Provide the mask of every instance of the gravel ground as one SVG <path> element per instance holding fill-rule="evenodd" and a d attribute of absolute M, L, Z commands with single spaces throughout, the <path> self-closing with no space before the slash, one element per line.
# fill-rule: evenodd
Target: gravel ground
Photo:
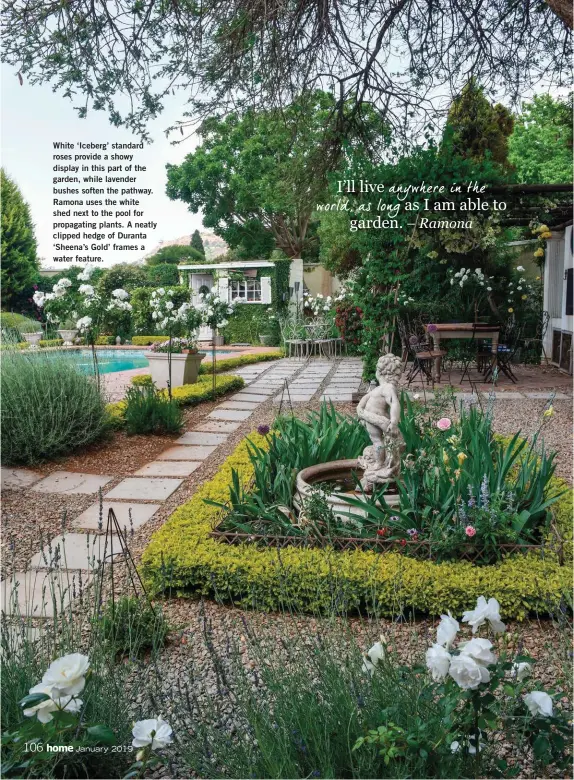
<path fill-rule="evenodd" d="M 218 680 L 213 667 L 214 647 L 221 653 L 224 663 L 229 664 L 230 648 L 238 644 L 242 663 L 256 675 L 258 662 L 247 637 L 253 635 L 273 652 L 281 640 L 288 643 L 295 636 L 312 638 L 325 629 L 326 621 L 308 616 L 292 617 L 280 614 L 248 613 L 209 601 L 190 599 L 171 599 L 163 602 L 164 610 L 173 629 L 157 664 L 138 670 L 139 691 L 146 688 L 140 681 L 155 668 L 160 683 L 153 704 L 145 701 L 144 692 L 138 695 L 142 711 L 153 709 L 175 717 L 173 709 L 187 681 L 202 702 L 207 702 L 218 693 Z M 39 547 L 39 534 L 52 536 L 61 532 L 61 516 L 64 509 L 72 519 L 93 502 L 95 497 L 46 495 L 38 501 L 35 494 L 17 490 L 3 493 L 4 549 L 15 539 L 15 549 L 4 555 L 3 571 L 21 567 Z M 80 455 L 62 459 L 39 469 L 45 475 L 57 469 L 115 474 L 115 480 L 110 487 L 154 457 L 169 445 L 174 437 L 128 437 L 119 432 L 110 442 L 88 448 Z M 242 438 L 258 425 L 272 423 L 278 408 L 269 400 L 195 471 L 174 495 L 163 504 L 157 515 L 137 531 L 130 547 L 137 562 L 156 528 L 160 527 L 176 508 L 192 496 L 199 485 L 211 478 Z M 563 632 L 548 619 L 509 626 L 509 630 L 516 631 L 523 650 L 542 660 L 534 672 L 542 684 L 570 690 L 568 673 L 572 651 Z M 367 649 L 382 631 L 403 662 L 420 659 L 431 642 L 432 621 L 426 620 L 410 623 L 354 618 L 346 626 L 362 649 Z M 555 415 L 544 424 L 543 436 L 547 449 L 558 450 L 558 474 L 572 481 L 572 410 L 570 401 L 555 401 Z M 518 429 L 530 436 L 538 427 L 546 402 L 520 399 L 500 401 L 496 404 L 494 422 L 496 431 L 514 434 Z M 223 399 L 187 411 L 186 429 L 193 428 Z M 194 773 L 177 758 L 174 771 L 158 773 L 167 777 L 194 777 Z M 321 406 L 318 400 L 309 404 L 294 406 L 298 416 Z M 350 414 L 355 412 L 355 404 L 336 404 L 339 411 Z M 233 715 L 230 709 L 226 716 L 232 727 Z"/>

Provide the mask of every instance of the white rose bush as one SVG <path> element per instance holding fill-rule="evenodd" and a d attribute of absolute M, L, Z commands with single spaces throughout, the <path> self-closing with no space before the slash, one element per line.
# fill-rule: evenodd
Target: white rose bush
<path fill-rule="evenodd" d="M 163 762 L 162 757 L 155 752 L 173 743 L 173 730 L 169 723 L 160 716 L 135 722 L 132 731 L 133 738 L 132 743 L 133 747 L 137 749 L 136 759 L 125 776 L 127 778 L 143 777 L 147 770 L 155 768 Z"/>
<path fill-rule="evenodd" d="M 425 667 L 405 668 L 401 677 L 407 687 L 410 674 L 428 679 L 416 695 L 419 701 L 435 702 L 434 716 L 440 720 L 433 731 L 430 723 L 413 719 L 413 730 L 400 729 L 392 721 L 391 711 L 385 724 L 356 741 L 355 749 L 368 745 L 376 746 L 386 763 L 406 757 L 409 751 L 418 751 L 423 758 L 434 754 L 446 761 L 449 755 L 465 763 L 464 776 L 513 777 L 520 774 L 520 766 L 510 767 L 506 760 L 496 755 L 496 742 L 501 740 L 531 751 L 530 756 L 542 777 L 549 764 L 563 770 L 570 766 L 567 747 L 572 733 L 568 718 L 554 703 L 561 696 L 554 690 L 539 690 L 532 680 L 534 658 L 514 653 L 512 636 L 508 636 L 500 615 L 500 607 L 496 599 L 480 596 L 474 609 L 463 612 L 460 623 L 449 613 L 442 615 L 436 631 L 436 641 L 426 650 Z M 376 682 L 377 675 L 392 675 L 389 666 L 393 661 L 382 638 L 364 656 L 362 671 Z M 429 737 L 438 732 L 443 734 L 438 741 Z M 469 630 L 471 635 L 463 638 L 460 632 Z"/>

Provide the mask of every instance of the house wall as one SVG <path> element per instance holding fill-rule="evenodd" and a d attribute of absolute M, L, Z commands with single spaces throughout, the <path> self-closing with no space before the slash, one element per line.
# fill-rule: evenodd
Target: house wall
<path fill-rule="evenodd" d="M 572 374 L 572 338 L 574 319 L 572 315 L 567 313 L 567 290 L 568 270 L 573 268 L 573 229 L 570 225 L 564 232 L 556 233 L 546 243 L 546 248 L 544 272 L 544 309 L 551 315 L 548 329 L 544 339 L 544 350 L 554 364 Z"/>
<path fill-rule="evenodd" d="M 319 264 L 305 264 L 303 268 L 303 278 L 305 286 L 314 297 L 319 293 L 325 296 L 333 295 L 341 288 L 341 281 L 329 271 Z"/>

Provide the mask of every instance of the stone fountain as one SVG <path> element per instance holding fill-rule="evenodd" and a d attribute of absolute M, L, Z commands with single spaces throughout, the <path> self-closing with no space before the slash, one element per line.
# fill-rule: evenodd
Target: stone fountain
<path fill-rule="evenodd" d="M 396 485 L 404 444 L 398 428 L 401 411 L 400 401 L 397 386 L 402 370 L 402 360 L 389 352 L 378 359 L 376 370 L 377 385 L 368 392 L 357 405 L 357 416 L 365 426 L 372 443 L 366 447 L 359 458 L 334 461 L 309 467 L 299 472 L 296 481 L 295 506 L 299 509 L 316 485 L 327 485 L 333 492 L 324 492 L 324 497 L 342 521 L 350 515 L 365 516 L 362 510 L 345 502 L 344 496 L 361 498 L 363 492 L 372 493 L 374 487 L 386 485 L 385 500 L 390 506 L 398 506 L 399 500 Z M 359 481 L 362 491 L 355 488 Z"/>

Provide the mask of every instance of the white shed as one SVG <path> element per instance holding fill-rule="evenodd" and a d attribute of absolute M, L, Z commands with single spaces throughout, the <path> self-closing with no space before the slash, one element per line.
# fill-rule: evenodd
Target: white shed
<path fill-rule="evenodd" d="M 549 326 L 545 335 L 544 348 L 552 363 L 569 373 L 573 373 L 572 348 L 573 322 L 573 268 L 574 244 L 573 227 L 570 225 L 560 231 L 553 230 L 551 239 L 547 239 L 544 272 L 544 310 L 549 313 Z"/>

